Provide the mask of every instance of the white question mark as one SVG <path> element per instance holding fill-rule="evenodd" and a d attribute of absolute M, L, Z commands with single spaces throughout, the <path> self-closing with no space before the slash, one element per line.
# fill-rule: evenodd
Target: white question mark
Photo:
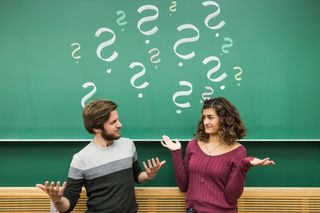
<path fill-rule="evenodd" d="M 130 81 L 131 85 L 136 88 L 138 89 L 142 89 L 147 87 L 150 84 L 147 82 L 142 83 L 144 84 L 139 85 L 135 85 L 135 81 L 139 78 L 141 77 L 146 73 L 145 68 L 143 64 L 139 62 L 133 62 L 128 66 L 133 69 L 134 67 L 138 66 L 142 68 L 142 71 L 139 72 L 132 76 L 131 80 Z M 142 98 L 144 94 L 140 93 L 138 95 L 139 98 Z"/>
<path fill-rule="evenodd" d="M 95 34 L 96 37 L 99 37 L 102 33 L 107 32 L 112 34 L 112 38 L 110 40 L 103 42 L 97 47 L 96 51 L 97 57 L 104 61 L 111 62 L 117 58 L 118 54 L 116 51 L 113 52 L 111 56 L 107 58 L 103 58 L 101 55 L 102 49 L 107 48 L 105 47 L 109 46 L 114 43 L 116 39 L 116 35 L 115 35 L 114 31 L 108 28 L 101 28 L 97 30 Z M 107 73 L 111 73 L 111 69 L 108 69 Z"/>
<path fill-rule="evenodd" d="M 225 22 L 223 20 L 218 23 L 217 25 L 213 26 L 209 26 L 209 21 L 214 18 L 220 14 L 220 8 L 218 4 L 214 1 L 207 1 L 202 3 L 204 5 L 202 6 L 207 6 L 212 5 L 216 7 L 217 7 L 217 11 L 216 11 L 213 13 L 207 16 L 204 21 L 205 25 L 210 29 L 217 30 L 222 28 L 225 24 Z"/>
<path fill-rule="evenodd" d="M 211 61 L 216 61 L 217 63 L 218 64 L 207 72 L 207 77 L 210 81 L 215 82 L 220 82 L 225 79 L 228 75 L 226 73 L 222 73 L 221 75 L 216 78 L 212 78 L 210 77 L 220 69 L 221 65 L 219 58 L 215 56 L 210 56 L 206 58 L 201 62 L 206 65 L 207 64 Z M 224 84 L 223 86 L 219 87 L 223 90 L 225 88 Z"/>
<path fill-rule="evenodd" d="M 83 84 L 82 87 L 84 88 L 93 87 L 93 89 L 86 95 L 81 99 L 81 106 L 84 107 L 85 107 L 85 105 L 86 101 L 90 98 L 95 94 L 97 90 L 95 84 L 92 82 L 87 82 Z"/>
<path fill-rule="evenodd" d="M 126 15 L 124 11 L 120 10 L 116 12 L 116 15 L 120 16 L 117 18 L 117 21 L 118 25 L 122 26 L 127 24 L 128 23 L 124 20 L 126 17 Z"/>
<path fill-rule="evenodd" d="M 153 10 L 157 13 L 155 15 L 151 16 L 147 16 L 143 18 L 142 18 L 138 21 L 137 26 L 140 32 L 145 35 L 149 36 L 154 34 L 158 31 L 158 27 L 156 26 L 155 25 L 152 29 L 145 31 L 141 29 L 141 25 L 145 23 L 146 22 L 152 21 L 156 20 L 159 16 L 159 11 L 157 7 L 153 5 L 144 5 L 139 8 L 138 7 L 138 12 L 141 13 L 146 10 Z"/>
<path fill-rule="evenodd" d="M 205 90 L 206 89 L 210 91 L 202 93 L 202 100 L 200 102 L 202 105 L 203 101 L 203 100 L 210 99 L 210 97 L 214 92 L 213 88 L 209 86 L 205 86 Z"/>
<path fill-rule="evenodd" d="M 120 16 L 117 18 L 117 22 L 119 26 L 123 26 L 127 24 L 128 23 L 124 20 L 126 17 L 126 15 L 124 11 L 120 10 L 116 12 L 116 15 Z M 124 29 L 121 30 L 124 31 Z"/>
<path fill-rule="evenodd" d="M 184 43 L 190 42 L 194 42 L 198 40 L 199 40 L 200 34 L 200 33 L 197 27 L 191 24 L 183 24 L 185 25 L 181 25 L 176 29 L 179 31 L 185 30 L 186 29 L 190 29 L 196 32 L 198 34 L 194 37 L 188 38 L 184 38 L 179 40 L 174 44 L 173 49 L 176 55 L 181 58 L 186 60 L 189 59 L 193 58 L 195 55 L 194 51 L 191 52 L 191 53 L 183 55 L 184 54 L 179 54 L 177 51 L 178 46 Z M 180 61 L 179 66 L 183 66 L 183 63 L 181 62 Z"/>
<path fill-rule="evenodd" d="M 189 87 L 189 90 L 183 91 L 179 91 L 174 94 L 172 98 L 173 102 L 179 107 L 183 108 L 187 108 L 191 106 L 189 102 L 183 103 L 177 103 L 176 99 L 181 96 L 187 96 L 191 94 L 192 94 L 192 84 L 190 82 L 186 81 L 180 81 L 179 84 L 180 86 L 184 86 Z M 177 110 L 176 113 L 179 114 L 181 113 L 181 110 Z"/>
<path fill-rule="evenodd" d="M 160 53 L 159 49 L 155 48 L 153 48 L 149 50 L 148 53 L 151 54 L 153 52 L 157 52 L 150 57 L 150 61 L 155 64 L 160 63 L 161 61 L 161 59 L 160 58 L 156 59 L 154 59 L 160 55 Z M 157 66 L 154 67 L 157 69 Z"/>
<path fill-rule="evenodd" d="M 75 53 L 79 51 L 80 49 L 80 44 L 78 43 L 72 43 L 71 46 L 74 47 L 72 46 L 77 46 L 72 52 L 71 54 L 73 58 L 77 60 L 76 63 L 79 63 L 78 59 L 79 59 L 82 57 L 78 55 L 79 56 L 75 56 Z"/>
<path fill-rule="evenodd" d="M 230 42 L 226 44 L 223 44 L 221 48 L 222 52 L 228 54 L 229 52 L 229 50 L 225 48 L 231 48 L 233 45 L 233 40 L 231 39 L 232 38 L 226 37 L 225 36 L 224 41 Z"/>

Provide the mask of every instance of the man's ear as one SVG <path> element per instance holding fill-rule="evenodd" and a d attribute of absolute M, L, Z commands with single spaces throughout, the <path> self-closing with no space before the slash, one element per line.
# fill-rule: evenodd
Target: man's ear
<path fill-rule="evenodd" d="M 97 128 L 93 128 L 94 133 L 96 134 L 97 133 L 101 133 L 102 132 L 101 129 Z"/>

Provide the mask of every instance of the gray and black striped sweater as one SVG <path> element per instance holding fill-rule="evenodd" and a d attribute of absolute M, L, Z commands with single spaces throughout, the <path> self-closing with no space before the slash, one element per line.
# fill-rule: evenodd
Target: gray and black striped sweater
<path fill-rule="evenodd" d="M 110 147 L 101 147 L 93 142 L 91 142 L 79 152 L 73 156 L 68 175 L 67 186 L 64 192 L 64 196 L 70 201 L 70 207 L 67 212 L 72 211 L 76 204 L 80 196 L 81 190 L 84 185 L 87 193 L 87 213 L 126 213 L 137 212 L 138 207 L 136 201 L 134 187 L 134 181 L 138 183 L 138 176 L 142 171 L 142 170 L 137 159 L 137 153 L 134 144 L 130 139 L 125 138 L 121 138 L 115 141 Z"/>

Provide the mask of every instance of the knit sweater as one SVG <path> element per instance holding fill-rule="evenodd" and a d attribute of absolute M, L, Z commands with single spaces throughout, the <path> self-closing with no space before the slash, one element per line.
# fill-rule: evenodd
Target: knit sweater
<path fill-rule="evenodd" d="M 237 213 L 237 201 L 240 197 L 244 188 L 246 174 L 251 165 L 249 161 L 253 158 L 246 157 L 246 149 L 244 146 L 240 146 L 226 153 L 214 156 L 209 156 L 202 151 L 199 146 L 197 140 L 192 140 L 187 144 L 184 161 L 182 159 L 182 149 L 171 151 L 176 178 L 180 191 L 187 192 L 186 197 L 186 201 L 187 207 L 194 208 L 200 213 Z"/>
<path fill-rule="evenodd" d="M 68 175 L 67 186 L 64 192 L 64 196 L 70 201 L 70 207 L 67 212 L 70 212 L 75 206 L 80 196 L 81 190 L 83 186 L 86 188 L 87 198 L 87 213 L 128 213 L 137 212 L 137 206 L 134 188 L 134 180 L 138 183 L 138 176 L 142 171 L 138 162 L 135 146 L 131 140 L 124 138 L 120 138 L 119 140 L 115 140 L 111 146 L 107 147 L 101 147 L 93 142 L 90 143 L 79 152 L 73 156 Z"/>

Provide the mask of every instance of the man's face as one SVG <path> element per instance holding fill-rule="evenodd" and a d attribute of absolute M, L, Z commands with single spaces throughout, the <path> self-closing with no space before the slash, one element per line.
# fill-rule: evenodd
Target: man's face
<path fill-rule="evenodd" d="M 104 123 L 103 128 L 101 132 L 101 136 L 106 140 L 110 141 L 111 140 L 116 140 L 120 138 L 121 137 L 121 133 L 120 130 L 122 126 L 119 120 L 118 112 L 115 110 L 113 111 L 112 111 L 108 120 Z"/>

